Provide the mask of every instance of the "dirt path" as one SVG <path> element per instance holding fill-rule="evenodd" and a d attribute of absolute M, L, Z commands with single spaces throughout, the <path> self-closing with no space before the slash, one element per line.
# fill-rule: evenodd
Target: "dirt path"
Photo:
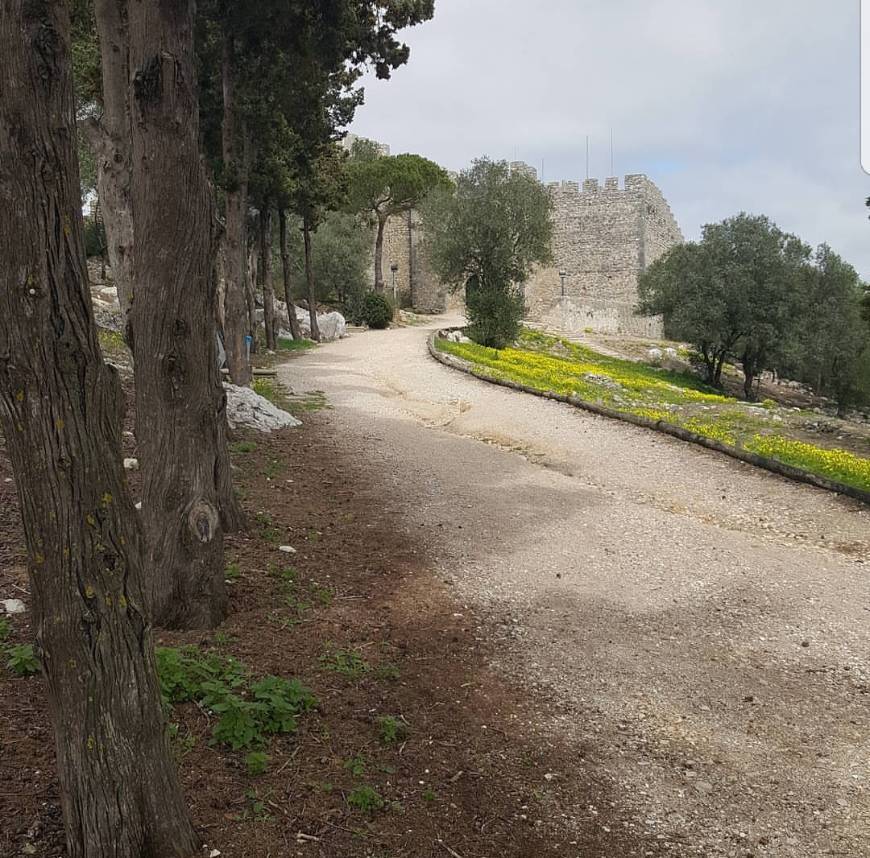
<path fill-rule="evenodd" d="M 549 712 L 544 727 L 569 738 L 576 752 L 556 777 L 589 767 L 613 781 L 622 826 L 653 835 L 676 855 L 733 856 L 870 856 L 870 511 L 852 502 L 795 484 L 674 440 L 480 382 L 435 364 L 425 351 L 426 328 L 360 334 L 301 357 L 280 370 L 294 391 L 325 390 L 342 444 L 373 465 L 371 477 L 403 504 L 394 528 L 428 538 L 442 576 L 455 584 L 457 598 L 490 618 L 479 633 L 500 642 L 492 669 L 516 678 Z"/>

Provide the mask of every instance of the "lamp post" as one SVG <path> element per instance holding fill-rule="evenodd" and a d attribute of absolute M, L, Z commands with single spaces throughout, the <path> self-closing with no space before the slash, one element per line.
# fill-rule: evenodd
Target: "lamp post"
<path fill-rule="evenodd" d="M 397 295 L 397 289 L 396 276 L 399 269 L 399 265 L 395 262 L 391 264 L 390 269 L 392 273 L 392 289 L 393 293 L 394 305 L 398 306 Z"/>
<path fill-rule="evenodd" d="M 566 293 L 565 284 L 567 273 L 563 271 L 559 272 L 561 292 L 561 297 L 565 297 Z"/>

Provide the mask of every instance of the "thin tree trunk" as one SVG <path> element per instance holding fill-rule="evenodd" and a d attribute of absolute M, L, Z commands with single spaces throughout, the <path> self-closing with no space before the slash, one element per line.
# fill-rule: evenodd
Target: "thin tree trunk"
<path fill-rule="evenodd" d="M 106 242 L 102 239 L 106 234 L 105 227 L 105 223 L 103 219 L 99 195 L 97 192 L 93 212 L 94 229 L 99 243 L 100 267 L 100 282 L 105 284 L 107 276 L 107 251 Z"/>
<path fill-rule="evenodd" d="M 127 27 L 127 0 L 94 0 L 94 13 L 99 35 L 102 79 L 102 117 L 84 122 L 84 129 L 94 152 L 97 171 L 97 188 L 103 209 L 108 255 L 122 317 L 122 327 L 128 342 L 132 345 L 129 315 L 134 295 L 133 270 L 133 243 L 134 239 L 131 188 L 132 157 L 129 94 L 129 45 Z"/>
<path fill-rule="evenodd" d="M 263 299 L 266 349 L 274 351 L 277 346 L 277 329 L 275 309 L 274 287 L 272 281 L 272 226 L 271 209 L 265 204 L 259 213 L 260 259 L 258 277 L 261 284 Z"/>
<path fill-rule="evenodd" d="M 256 289 L 258 273 L 258 254 L 252 245 L 248 250 L 246 289 L 245 295 L 247 308 L 249 329 L 251 333 L 250 354 L 257 353 L 257 345 L 256 334 L 258 326 L 256 315 Z"/>
<path fill-rule="evenodd" d="M 287 221 L 287 216 L 285 208 L 279 208 L 279 235 L 284 293 L 287 308 L 290 330 L 294 340 L 299 340 L 303 339 L 299 321 L 296 315 L 296 308 L 293 299 L 290 278 L 290 261 L 288 244 Z"/>
<path fill-rule="evenodd" d="M 222 153 L 225 173 L 228 177 L 226 184 L 225 239 L 226 259 L 225 263 L 226 289 L 224 308 L 224 342 L 231 379 L 236 385 L 248 385 L 252 377 L 251 367 L 248 359 L 245 337 L 254 330 L 249 327 L 246 296 L 247 286 L 247 241 L 246 234 L 248 175 L 244 124 L 238 117 L 235 86 L 235 53 L 233 36 L 227 32 L 224 36 L 222 67 L 223 118 L 222 137 Z"/>
<path fill-rule="evenodd" d="M 311 254 L 311 230 L 308 220 L 303 220 L 304 257 L 311 333 L 311 339 L 319 343 L 321 338 L 317 319 L 315 285 Z"/>
<path fill-rule="evenodd" d="M 116 372 L 101 361 L 85 266 L 66 2 L 5 0 L 0 6 L 0 198 L 5 213 L 0 218 L 0 420 L 15 474 L 29 560 L 33 622 L 56 740 L 56 757 L 69 858 L 192 858 L 202 843 L 192 829 L 168 747 L 155 670 L 151 629 L 146 608 L 141 534 L 121 467 L 120 423 L 122 398 Z"/>
<path fill-rule="evenodd" d="M 230 433 L 226 412 L 227 400 L 221 372 L 215 374 L 213 394 L 218 417 L 218 436 L 216 470 L 216 479 L 222 524 L 225 533 L 238 532 L 246 528 L 246 520 L 234 488 L 228 441 Z M 215 295 L 215 334 L 222 330 L 221 309 L 222 305 L 221 290 L 222 245 L 223 233 L 216 218 L 212 234 L 212 266 L 211 273 Z M 217 342 L 215 346 L 217 363 Z"/>
<path fill-rule="evenodd" d="M 137 300 L 132 308 L 138 440 L 143 464 L 143 494 L 142 517 L 152 567 L 149 588 L 156 623 L 169 628 L 211 628 L 223 621 L 227 606 L 218 478 L 224 415 L 215 394 L 218 381 L 214 334 L 214 283 L 211 275 L 213 199 L 199 154 L 199 115 L 193 39 L 193 0 L 168 4 L 160 0 L 140 0 L 130 6 L 130 40 L 133 75 L 133 159 L 132 196 L 135 214 Z"/>
<path fill-rule="evenodd" d="M 380 293 L 384 293 L 385 289 L 385 284 L 383 274 L 383 255 L 384 235 L 388 217 L 378 213 L 377 233 L 376 238 L 374 266 L 375 264 L 375 277 L 374 290 Z"/>

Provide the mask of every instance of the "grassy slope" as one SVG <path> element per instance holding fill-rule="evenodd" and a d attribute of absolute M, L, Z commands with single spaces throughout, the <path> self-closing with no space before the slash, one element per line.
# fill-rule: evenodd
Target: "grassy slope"
<path fill-rule="evenodd" d="M 796 417 L 769 400 L 761 405 L 753 405 L 727 396 L 709 387 L 693 375 L 673 372 L 630 361 L 605 356 L 572 342 L 544 335 L 534 331 L 524 331 L 517 347 L 498 351 L 473 344 L 436 340 L 438 349 L 470 362 L 490 376 L 521 383 L 538 390 L 570 395 L 614 410 L 676 425 L 727 445 L 763 455 L 845 484 L 870 491 L 870 459 L 844 450 L 800 440 L 792 429 Z"/>

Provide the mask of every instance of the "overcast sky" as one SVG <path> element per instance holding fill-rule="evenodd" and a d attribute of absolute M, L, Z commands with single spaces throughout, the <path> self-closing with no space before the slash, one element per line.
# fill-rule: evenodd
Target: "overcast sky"
<path fill-rule="evenodd" d="M 826 241 L 870 280 L 870 226 L 863 200 L 870 195 L 870 178 L 860 170 L 859 0 L 537 0 L 437 0 L 434 20 L 405 33 L 412 59 L 387 82 L 366 78 L 366 100 L 350 130 L 389 144 L 393 153 L 416 152 L 458 171 L 479 155 L 524 160 L 544 171 L 547 180 L 585 177 L 585 139 L 591 136 L 591 176 L 602 179 L 610 173 L 610 132 L 615 138 L 615 174 L 645 172 L 660 185 L 688 239 L 698 237 L 701 225 L 743 211 L 765 214 L 812 245 Z"/>

